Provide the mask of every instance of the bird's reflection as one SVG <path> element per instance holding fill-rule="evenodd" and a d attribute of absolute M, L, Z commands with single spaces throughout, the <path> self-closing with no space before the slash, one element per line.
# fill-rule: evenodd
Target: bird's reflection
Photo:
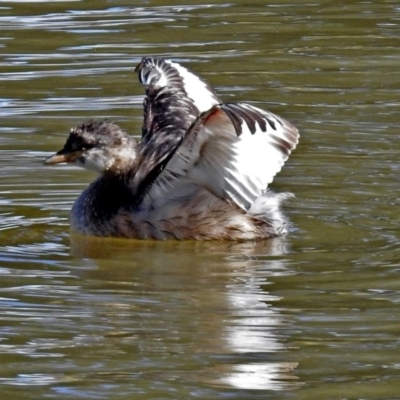
<path fill-rule="evenodd" d="M 295 362 L 277 361 L 276 353 L 283 352 L 287 349 L 277 336 L 276 331 L 282 324 L 282 319 L 276 308 L 271 305 L 280 299 L 269 294 L 263 289 L 268 283 L 257 268 L 251 271 L 247 268 L 247 275 L 241 276 L 241 282 L 227 286 L 227 303 L 231 311 L 230 316 L 225 322 L 224 331 L 227 344 L 233 354 L 239 355 L 235 364 L 223 367 L 220 371 L 218 379 L 214 380 L 215 383 L 230 385 L 239 389 L 268 390 L 280 390 L 298 387 L 298 382 L 292 372 L 297 365 Z M 276 259 L 267 261 L 267 268 L 284 271 L 283 261 Z"/>
<path fill-rule="evenodd" d="M 71 249 L 75 256 L 91 258 L 97 266 L 96 274 L 111 279 L 125 280 L 136 279 L 135 290 L 140 291 L 140 284 L 146 287 L 147 302 L 163 303 L 162 314 L 156 309 L 152 310 L 153 318 L 163 322 L 165 332 L 179 332 L 184 350 L 183 358 L 211 357 L 211 361 L 196 374 L 179 371 L 179 380 L 187 376 L 208 386 L 250 390 L 284 390 L 297 388 L 300 384 L 294 374 L 296 362 L 290 359 L 289 350 L 285 346 L 285 329 L 287 325 L 275 304 L 279 305 L 279 298 L 266 290 L 268 284 L 273 283 L 273 276 L 288 274 L 283 255 L 287 253 L 288 247 L 283 238 L 253 243 L 195 242 L 166 242 L 107 240 L 77 236 L 72 238 Z M 171 353 L 167 338 L 158 337 L 157 351 Z M 151 348 L 150 338 L 153 325 L 146 331 L 141 320 L 142 328 L 147 333 L 140 339 L 146 342 L 146 348 Z M 178 378 L 169 370 L 168 378 Z M 135 292 L 136 296 L 141 296 L 141 292 Z"/>

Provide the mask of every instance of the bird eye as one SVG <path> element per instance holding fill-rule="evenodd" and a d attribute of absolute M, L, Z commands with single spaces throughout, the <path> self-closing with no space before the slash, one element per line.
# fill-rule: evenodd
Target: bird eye
<path fill-rule="evenodd" d="M 90 150 L 94 147 L 96 146 L 94 144 L 90 144 L 86 143 L 86 144 L 81 146 L 80 149 L 82 151 L 86 151 Z"/>

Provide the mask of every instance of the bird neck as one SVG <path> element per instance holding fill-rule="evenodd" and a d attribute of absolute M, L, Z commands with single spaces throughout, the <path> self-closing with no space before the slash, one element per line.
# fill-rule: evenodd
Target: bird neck
<path fill-rule="evenodd" d="M 75 202 L 71 212 L 71 225 L 76 231 L 85 233 L 85 228 L 90 229 L 90 232 L 97 232 L 96 234 L 103 236 L 105 232 L 110 232 L 110 224 L 113 217 L 117 215 L 122 210 L 127 210 L 131 209 L 134 202 L 134 196 L 127 186 L 125 177 L 121 174 L 117 175 L 108 173 L 102 175 L 85 189 Z"/>

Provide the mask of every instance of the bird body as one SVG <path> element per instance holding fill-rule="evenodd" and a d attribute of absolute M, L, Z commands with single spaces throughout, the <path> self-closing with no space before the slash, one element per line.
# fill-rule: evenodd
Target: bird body
<path fill-rule="evenodd" d="M 281 235 L 286 232 L 286 222 L 279 205 L 289 194 L 275 194 L 267 188 L 298 142 L 299 133 L 292 124 L 271 113 L 243 103 L 222 103 L 208 85 L 185 68 L 168 60 L 150 57 L 145 59 L 135 68 L 145 89 L 144 116 L 141 139 L 138 143 L 116 125 L 108 122 L 87 121 L 72 130 L 63 149 L 46 160 L 46 164 L 69 162 L 97 172 L 99 176 L 77 199 L 71 211 L 71 226 L 73 230 L 88 235 L 151 239 L 238 240 L 238 241 L 264 239 Z"/>

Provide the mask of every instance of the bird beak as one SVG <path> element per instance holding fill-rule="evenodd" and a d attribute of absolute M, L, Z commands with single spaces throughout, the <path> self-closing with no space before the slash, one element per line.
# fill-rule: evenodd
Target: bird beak
<path fill-rule="evenodd" d="M 51 165 L 63 163 L 73 163 L 81 156 L 83 152 L 82 151 L 68 152 L 63 152 L 63 150 L 62 150 L 57 153 L 44 160 L 43 163 L 45 165 Z"/>

